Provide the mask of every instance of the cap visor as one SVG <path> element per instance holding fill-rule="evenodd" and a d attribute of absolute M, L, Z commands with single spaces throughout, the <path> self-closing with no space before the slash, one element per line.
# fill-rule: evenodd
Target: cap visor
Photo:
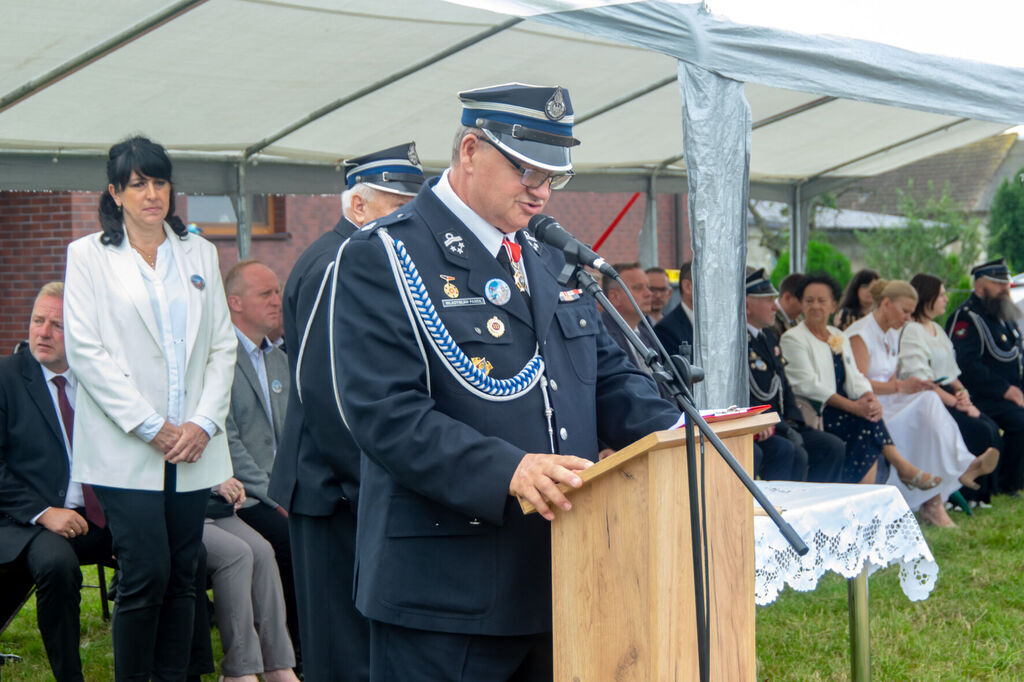
<path fill-rule="evenodd" d="M 378 183 L 364 183 L 368 186 L 384 192 L 406 196 L 415 196 L 421 188 L 421 184 L 417 184 L 404 182 L 396 182 Z"/>
<path fill-rule="evenodd" d="M 567 172 L 572 170 L 572 165 L 569 148 L 532 141 L 514 138 L 509 134 L 487 131 L 495 138 L 500 147 L 517 159 L 539 169 L 554 172 Z"/>

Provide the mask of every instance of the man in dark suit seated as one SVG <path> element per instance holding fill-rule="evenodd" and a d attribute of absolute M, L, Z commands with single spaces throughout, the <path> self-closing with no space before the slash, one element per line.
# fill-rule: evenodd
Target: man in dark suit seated
<path fill-rule="evenodd" d="M 267 494 L 288 512 L 304 677 L 313 682 L 343 682 L 368 679 L 369 671 L 369 623 L 356 611 L 352 597 L 355 545 L 355 508 L 359 487 L 359 451 L 339 413 L 332 381 L 330 337 L 330 285 L 336 255 L 342 243 L 361 227 L 399 208 L 413 197 L 424 179 L 413 142 L 372 153 L 346 162 L 348 188 L 342 195 L 343 215 L 335 227 L 316 240 L 297 261 L 284 288 L 283 315 L 291 381 L 285 422 Z"/>
<path fill-rule="evenodd" d="M 52 282 L 44 286 L 35 300 L 30 319 L 29 343 L 12 356 L 0 358 L 0 564 L 11 564 L 6 568 L 27 574 L 36 586 L 38 624 L 54 676 L 59 681 L 83 679 L 79 649 L 80 589 L 83 581 L 79 565 L 111 562 L 111 536 L 93 492 L 87 487 L 70 481 L 70 460 L 73 410 L 77 381 L 66 363 L 63 333 L 63 283 Z"/>
<path fill-rule="evenodd" d="M 694 356 L 693 342 L 694 336 L 694 326 L 692 266 L 692 261 L 683 264 L 679 271 L 679 286 L 680 304 L 674 309 L 662 318 L 654 328 L 655 332 L 667 351 L 671 354 L 680 353 L 680 346 L 685 343 L 687 350 L 681 354 L 691 360 Z"/>
<path fill-rule="evenodd" d="M 92 488 L 70 481 L 74 409 L 78 381 L 66 363 L 63 329 L 63 282 L 50 282 L 41 289 L 31 310 L 28 345 L 20 344 L 14 355 L 0 358 L 0 565 L 5 573 L 1 591 L 35 584 L 38 625 L 54 677 L 59 682 L 84 680 L 79 652 L 81 565 L 96 564 L 113 565 L 112 537 Z M 197 604 L 189 669 L 189 681 L 214 670 L 205 595 L 205 552 L 201 554 L 196 590 L 204 596 Z"/>

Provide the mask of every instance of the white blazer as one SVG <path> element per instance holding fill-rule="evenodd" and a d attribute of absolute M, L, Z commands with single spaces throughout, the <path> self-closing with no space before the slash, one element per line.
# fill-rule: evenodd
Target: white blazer
<path fill-rule="evenodd" d="M 162 452 L 131 433 L 153 412 L 166 417 L 168 382 L 166 362 L 154 311 L 135 258 L 126 238 L 119 246 L 100 244 L 100 232 L 73 241 L 68 248 L 64 306 L 65 341 L 69 363 L 80 383 L 76 399 L 72 479 L 84 483 L 127 489 L 163 490 L 164 463 Z M 184 392 L 184 420 L 201 414 L 214 421 L 218 430 L 197 462 L 177 464 L 177 491 L 182 492 L 215 486 L 233 475 L 225 430 L 234 370 L 237 340 L 231 326 L 215 246 L 195 234 L 181 241 L 165 222 L 164 228 L 187 292 L 188 306 Z M 201 290 L 189 280 L 198 274 L 206 284 Z"/>
<path fill-rule="evenodd" d="M 786 376 L 795 394 L 823 404 L 837 391 L 833 353 L 829 345 L 815 337 L 802 322 L 782 335 L 780 343 L 783 354 L 787 362 L 785 369 Z M 848 339 L 838 328 L 828 326 L 831 336 L 841 338 L 843 360 L 846 377 L 844 388 L 848 398 L 855 400 L 865 393 L 871 391 L 870 382 L 857 368 Z"/>

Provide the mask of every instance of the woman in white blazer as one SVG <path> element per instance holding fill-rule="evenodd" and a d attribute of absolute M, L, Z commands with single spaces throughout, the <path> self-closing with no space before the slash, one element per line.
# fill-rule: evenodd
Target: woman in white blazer
<path fill-rule="evenodd" d="M 113 631 L 115 676 L 116 680 L 184 679 L 189 653 L 195 598 L 193 583 L 210 489 L 233 474 L 224 428 L 229 405 L 237 342 L 231 326 L 214 245 L 189 232 L 174 212 L 171 163 L 163 147 L 138 136 L 111 147 L 107 167 L 109 186 L 99 205 L 101 232 L 74 241 L 68 248 L 64 309 L 67 358 L 79 381 L 74 432 L 73 480 L 92 484 L 107 517 L 120 570 Z"/>
<path fill-rule="evenodd" d="M 843 481 L 870 483 L 887 480 L 890 466 L 895 468 L 900 479 L 920 488 L 934 487 L 940 480 L 920 470 L 900 455 L 882 420 L 882 406 L 872 391 L 869 380 L 858 370 L 849 342 L 839 329 L 828 324 L 841 291 L 838 283 L 827 274 L 812 274 L 805 278 L 797 292 L 803 308 L 804 320 L 782 336 L 780 343 L 786 363 L 786 376 L 795 394 L 818 406 L 823 419 L 825 430 L 838 436 L 846 442 L 846 458 L 844 464 Z"/>

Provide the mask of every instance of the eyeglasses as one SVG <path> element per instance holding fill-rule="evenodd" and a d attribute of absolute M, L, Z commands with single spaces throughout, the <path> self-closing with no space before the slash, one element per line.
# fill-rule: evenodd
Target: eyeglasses
<path fill-rule="evenodd" d="M 572 170 L 565 173 L 555 173 L 524 167 L 503 149 L 488 138 L 477 135 L 477 139 L 488 144 L 495 149 L 518 171 L 523 174 L 520 181 L 523 186 L 532 189 L 538 189 L 549 181 L 551 190 L 559 190 L 565 187 L 575 174 Z"/>

